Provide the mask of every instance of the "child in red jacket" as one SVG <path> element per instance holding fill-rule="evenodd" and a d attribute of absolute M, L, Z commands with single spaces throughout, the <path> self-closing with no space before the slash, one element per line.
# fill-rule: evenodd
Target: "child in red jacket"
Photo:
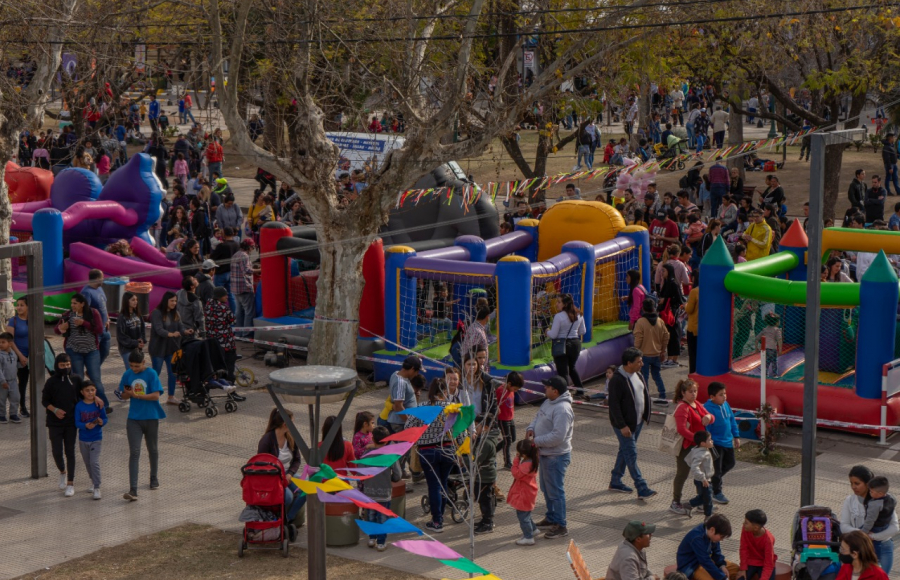
<path fill-rule="evenodd" d="M 775 580 L 775 564 L 777 557 L 774 551 L 774 535 L 766 528 L 767 516 L 763 510 L 755 509 L 747 512 L 743 523 L 740 541 L 740 572 L 737 579 L 750 580 Z"/>
<path fill-rule="evenodd" d="M 516 541 L 516 545 L 525 546 L 534 545 L 538 529 L 532 519 L 532 512 L 535 506 L 538 489 L 537 476 L 539 465 L 539 454 L 537 446 L 529 439 L 522 439 L 516 446 L 517 455 L 513 463 L 511 470 L 514 481 L 508 493 L 507 504 L 515 509 L 524 536 Z"/>

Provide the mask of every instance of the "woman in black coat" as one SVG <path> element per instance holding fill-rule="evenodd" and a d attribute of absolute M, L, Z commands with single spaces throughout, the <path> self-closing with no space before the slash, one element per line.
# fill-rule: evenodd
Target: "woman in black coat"
<path fill-rule="evenodd" d="M 674 267 L 666 262 L 663 266 L 665 273 L 665 277 L 659 293 L 659 307 L 658 312 L 665 323 L 669 334 L 669 340 L 667 348 L 667 361 L 673 361 L 665 366 L 677 366 L 677 362 L 681 349 L 680 325 L 678 319 L 680 312 L 685 301 L 681 285 L 676 281 Z M 671 316 L 664 314 L 667 310 L 671 313 Z"/>
<path fill-rule="evenodd" d="M 258 444 L 258 453 L 270 454 L 279 459 L 284 466 L 286 474 L 285 497 L 286 522 L 290 523 L 294 520 L 306 501 L 306 495 L 301 494 L 299 489 L 291 480 L 297 473 L 301 466 L 301 457 L 298 445 L 293 439 L 287 425 L 276 407 L 272 408 L 265 432 Z M 296 534 L 296 528 L 291 525 L 291 535 L 292 541 Z M 293 418 L 292 412 L 288 411 L 289 417 Z"/>

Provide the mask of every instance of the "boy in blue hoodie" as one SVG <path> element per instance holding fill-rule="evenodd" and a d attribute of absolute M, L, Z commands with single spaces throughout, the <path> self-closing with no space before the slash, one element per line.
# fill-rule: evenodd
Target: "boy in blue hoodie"
<path fill-rule="evenodd" d="M 97 405 L 96 386 L 90 381 L 85 381 L 80 388 L 83 399 L 76 404 L 74 414 L 75 424 L 79 432 L 79 448 L 87 470 L 90 476 L 92 485 L 89 490 L 93 495 L 94 500 L 101 499 L 100 487 L 101 483 L 101 476 L 99 460 L 102 442 L 102 428 L 107 422 L 106 410 Z"/>
<path fill-rule="evenodd" d="M 730 537 L 732 533 L 730 521 L 722 514 L 713 514 L 703 523 L 690 530 L 680 543 L 677 552 L 677 571 L 694 580 L 718 580 L 735 579 L 739 572 L 739 566 L 726 560 L 721 550 L 720 543 L 723 539 Z"/>
<path fill-rule="evenodd" d="M 713 502 L 728 505 L 729 501 L 722 490 L 724 475 L 735 466 L 735 449 L 740 447 L 739 431 L 734 414 L 726 399 L 726 387 L 722 382 L 714 381 L 708 387 L 709 398 L 704 406 L 708 412 L 714 416 L 716 420 L 706 427 L 712 437 L 716 453 L 713 454 L 715 473 L 711 480 Z"/>

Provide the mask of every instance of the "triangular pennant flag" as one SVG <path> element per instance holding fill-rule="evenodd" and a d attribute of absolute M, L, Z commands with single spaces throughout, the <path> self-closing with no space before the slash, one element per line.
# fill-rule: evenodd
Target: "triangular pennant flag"
<path fill-rule="evenodd" d="M 444 419 L 444 425 L 443 429 L 442 434 L 449 432 L 459 417 L 459 413 L 456 413 L 445 416 L 447 417 Z"/>
<path fill-rule="evenodd" d="M 349 489 L 353 489 L 349 484 L 337 478 L 331 479 L 325 482 L 321 483 L 293 478 L 292 480 L 300 490 L 309 495 L 317 494 L 320 489 L 325 492 L 335 492 Z"/>
<path fill-rule="evenodd" d="M 452 437 L 455 438 L 461 434 L 473 423 L 475 414 L 474 411 L 474 406 L 468 405 L 470 406 L 465 406 L 460 409 L 459 417 L 453 426 L 451 433 Z"/>
<path fill-rule="evenodd" d="M 352 489 L 348 490 L 342 491 L 335 494 L 349 501 L 358 501 L 366 503 L 372 503 L 375 501 L 366 495 L 362 492 L 357 489 Z"/>
<path fill-rule="evenodd" d="M 383 534 L 415 533 L 419 535 L 424 533 L 411 523 L 399 517 L 395 517 L 388 520 L 381 524 L 357 519 L 356 522 L 362 532 L 370 536 L 375 536 Z"/>
<path fill-rule="evenodd" d="M 461 558 L 457 560 L 444 559 L 439 561 L 446 565 L 468 573 L 489 574 L 491 573 L 466 558 Z"/>
<path fill-rule="evenodd" d="M 403 455 L 413 446 L 413 442 L 400 442 L 374 449 L 365 454 L 364 457 L 370 457 L 380 455 L 392 454 L 399 455 Z"/>
<path fill-rule="evenodd" d="M 383 514 L 390 518 L 399 517 L 398 515 L 393 512 L 389 509 L 376 502 L 363 502 L 356 500 L 350 500 L 359 507 L 365 509 L 369 509 Z"/>
<path fill-rule="evenodd" d="M 415 443 L 429 427 L 425 424 L 424 426 L 412 427 L 391 435 L 381 440 L 384 442 L 408 442 Z"/>
<path fill-rule="evenodd" d="M 350 499 L 344 498 L 338 495 L 334 495 L 324 492 L 321 488 L 317 490 L 317 495 L 319 500 L 324 503 L 353 503 Z"/>
<path fill-rule="evenodd" d="M 323 464 L 319 466 L 318 471 L 317 471 L 311 475 L 308 479 L 311 481 L 320 483 L 337 477 L 337 475 L 330 465 Z"/>
<path fill-rule="evenodd" d="M 442 413 L 443 409 L 442 407 L 434 405 L 428 405 L 404 410 L 399 414 L 416 417 L 426 424 L 429 424 L 435 420 L 436 417 Z"/>
<path fill-rule="evenodd" d="M 447 546 L 437 541 L 427 540 L 403 540 L 401 541 L 393 542 L 393 545 L 414 554 L 426 557 L 441 559 L 448 559 L 457 560 L 463 557 Z"/>
<path fill-rule="evenodd" d="M 470 437 L 467 436 L 464 441 L 459 447 L 456 452 L 457 456 L 461 457 L 464 455 L 470 455 L 472 454 L 471 450 L 471 446 Z"/>
<path fill-rule="evenodd" d="M 355 464 L 360 465 L 383 467 L 388 467 L 400 459 L 400 455 L 394 454 L 389 454 L 387 455 L 379 455 L 371 457 L 367 457 L 357 460 L 351 462 Z"/>

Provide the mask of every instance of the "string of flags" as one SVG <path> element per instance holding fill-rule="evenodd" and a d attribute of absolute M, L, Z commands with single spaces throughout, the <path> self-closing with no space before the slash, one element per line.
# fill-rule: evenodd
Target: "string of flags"
<path fill-rule="evenodd" d="M 466 185 L 461 188 L 446 187 L 406 190 L 399 195 L 397 203 L 398 208 L 407 203 L 418 204 L 423 198 L 447 196 L 447 205 L 456 197 L 465 212 L 484 195 L 488 195 L 493 203 L 499 195 L 508 201 L 511 196 L 518 197 L 530 191 L 533 198 L 539 191 L 545 190 L 552 186 L 569 181 L 601 179 L 605 180 L 612 175 L 663 170 L 687 161 L 704 158 L 703 153 L 685 153 L 673 157 L 659 160 L 651 159 L 643 163 L 633 163 L 632 165 L 571 172 L 548 176 L 501 182 L 489 182 L 483 186 L 476 184 Z M 818 127 L 810 127 L 791 134 L 755 141 L 748 141 L 738 145 L 715 149 L 705 156 L 706 161 L 712 161 L 719 157 L 727 159 L 744 155 L 750 152 L 785 145 L 790 146 L 795 144 L 797 140 L 816 131 Z"/>
<path fill-rule="evenodd" d="M 474 406 L 457 403 L 444 406 L 423 406 L 404 411 L 405 415 L 417 418 L 423 425 L 409 428 L 389 436 L 383 440 L 387 445 L 370 451 L 360 459 L 353 461 L 354 467 L 339 468 L 340 476 L 332 467 L 323 464 L 318 469 L 305 465 L 300 475 L 291 479 L 303 493 L 315 496 L 324 503 L 352 503 L 361 508 L 374 510 L 389 517 L 384 523 L 369 522 L 359 519 L 355 520 L 361 531 L 366 535 L 414 534 L 421 536 L 425 535 L 429 539 L 411 539 L 392 542 L 394 546 L 416 555 L 436 559 L 445 565 L 467 573 L 482 574 L 472 580 L 501 580 L 497 576 L 428 535 L 421 529 L 351 486 L 346 480 L 364 481 L 380 473 L 391 466 L 409 451 L 435 420 L 443 416 L 442 434 L 449 434 L 454 442 L 473 425 L 475 417 Z M 472 445 L 468 435 L 455 451 L 457 456 L 472 455 Z"/>

